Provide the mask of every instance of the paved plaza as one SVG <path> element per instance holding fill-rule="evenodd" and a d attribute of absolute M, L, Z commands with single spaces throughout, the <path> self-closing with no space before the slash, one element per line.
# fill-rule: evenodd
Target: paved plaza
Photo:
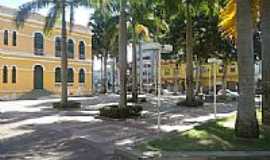
<path fill-rule="evenodd" d="M 57 160 L 72 160 L 76 159 L 81 160 L 108 160 L 112 158 L 115 147 L 127 145 L 133 145 L 142 140 L 159 134 L 156 123 L 157 117 L 156 98 L 152 96 L 147 96 L 147 103 L 143 103 L 144 109 L 141 117 L 137 119 L 119 120 L 111 120 L 98 117 L 98 108 L 110 103 L 116 103 L 120 97 L 116 95 L 102 95 L 104 96 L 72 98 L 72 100 L 77 100 L 83 103 L 83 108 L 79 111 L 58 111 L 52 108 L 52 102 L 58 101 L 58 99 L 35 100 L 7 101 L 0 102 L 0 159 L 7 160 L 19 159 L 44 160 L 50 159 Z M 171 132 L 172 130 L 183 131 L 192 128 L 193 126 L 213 118 L 213 108 L 212 104 L 207 104 L 203 107 L 199 108 L 180 107 L 175 105 L 182 97 L 178 96 L 163 96 L 161 110 L 161 133 Z M 229 104 L 218 104 L 218 116 L 225 116 L 235 111 L 236 107 L 234 102 Z"/>

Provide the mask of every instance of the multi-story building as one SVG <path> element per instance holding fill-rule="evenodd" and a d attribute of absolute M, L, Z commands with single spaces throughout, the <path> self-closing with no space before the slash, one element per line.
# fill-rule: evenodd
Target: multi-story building
<path fill-rule="evenodd" d="M 158 43 L 142 43 L 141 47 L 141 54 L 139 53 L 137 55 L 137 69 L 139 73 L 138 76 L 139 76 L 138 79 L 140 79 L 143 87 L 145 89 L 149 89 L 147 90 L 154 89 L 154 87 L 156 87 L 157 76 L 155 76 L 159 73 L 157 72 L 158 62 L 158 54 L 160 50 L 163 54 L 165 54 L 171 52 L 170 49 L 171 46 L 169 45 L 162 45 L 164 46 L 161 51 L 160 49 L 161 45 Z M 139 51 L 139 49 L 137 49 L 138 53 Z"/>
<path fill-rule="evenodd" d="M 164 87 L 173 88 L 175 87 L 175 84 L 179 84 L 178 87 L 180 88 L 184 88 L 185 86 L 186 69 L 186 65 L 183 63 L 178 64 L 176 60 L 162 60 L 161 65 L 161 70 L 162 84 Z M 216 69 L 214 72 L 214 68 L 211 64 L 201 64 L 200 69 L 199 80 L 202 87 L 207 90 L 209 88 L 213 87 L 213 79 L 214 73 L 215 71 L 216 72 L 217 80 L 216 82 L 217 86 L 221 86 L 222 84 L 224 73 L 224 65 L 221 64 L 217 65 Z M 227 72 L 225 78 L 226 76 L 227 87 L 231 89 L 236 89 L 238 81 L 238 71 L 237 62 L 231 62 L 227 67 Z M 194 68 L 194 84 L 196 80 L 196 65 Z"/>
<path fill-rule="evenodd" d="M 42 89 L 50 92 L 54 94 L 59 94 L 61 90 L 61 28 L 56 26 L 48 36 L 43 33 L 44 22 L 45 18 L 38 14 L 32 14 L 22 28 L 17 29 L 13 18 L 16 14 L 16 10 L 1 6 L 0 7 L 0 86 L 0 97 L 7 97 L 13 95 L 21 95 L 36 89 Z M 83 26 L 75 25 L 72 32 L 68 33 L 68 38 L 67 42 L 68 50 L 68 89 L 69 95 L 90 95 L 92 88 L 92 42 L 90 30 Z"/>
<path fill-rule="evenodd" d="M 153 43 L 142 43 L 141 50 L 142 51 L 141 55 L 139 54 L 137 54 L 137 65 L 139 73 L 139 77 L 141 80 L 143 84 L 154 84 L 156 71 L 156 61 L 157 49 L 155 49 L 155 44 Z M 139 49 L 136 50 L 139 52 Z M 140 57 L 141 56 L 143 57 Z"/>

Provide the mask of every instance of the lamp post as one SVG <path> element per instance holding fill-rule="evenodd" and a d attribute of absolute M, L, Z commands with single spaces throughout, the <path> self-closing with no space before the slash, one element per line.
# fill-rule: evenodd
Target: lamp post
<path fill-rule="evenodd" d="M 160 132 L 161 128 L 160 129 L 161 117 L 160 111 L 161 103 L 161 86 L 162 88 L 161 83 L 161 53 L 168 53 L 172 51 L 173 50 L 171 45 L 162 45 L 158 43 L 157 46 L 158 46 L 157 48 L 157 52 L 158 56 L 157 54 L 158 65 L 157 70 L 158 68 L 158 85 L 157 83 L 158 91 L 158 99 L 157 108 L 158 112 L 157 123 L 158 129 Z"/>
<path fill-rule="evenodd" d="M 210 95 L 211 87 L 211 77 L 212 79 L 211 75 L 212 77 L 211 70 L 211 66 L 209 66 L 208 70 L 209 72 L 209 76 L 208 74 L 209 78 L 208 91 Z"/>
<path fill-rule="evenodd" d="M 213 104 L 214 102 L 214 116 L 216 120 L 217 116 L 217 107 L 216 100 L 217 102 L 216 95 L 216 64 L 218 64 L 222 63 L 222 61 L 218 59 L 214 58 L 210 58 L 209 60 L 208 58 L 208 63 L 209 63 L 213 64 L 213 68 L 214 72 L 212 73 L 214 74 L 213 77 L 214 78 L 213 83 L 214 100 Z"/>

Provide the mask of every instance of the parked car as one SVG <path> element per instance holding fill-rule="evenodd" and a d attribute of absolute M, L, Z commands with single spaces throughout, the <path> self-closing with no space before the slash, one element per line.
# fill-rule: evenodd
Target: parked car
<path fill-rule="evenodd" d="M 222 89 L 218 91 L 217 95 L 224 95 L 228 96 L 232 98 L 238 98 L 239 97 L 239 93 L 238 92 L 234 92 L 228 89 L 224 90 Z"/>

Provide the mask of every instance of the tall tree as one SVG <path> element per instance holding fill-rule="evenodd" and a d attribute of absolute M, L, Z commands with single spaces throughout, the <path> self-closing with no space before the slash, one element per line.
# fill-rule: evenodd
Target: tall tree
<path fill-rule="evenodd" d="M 104 13 L 101 9 L 97 8 L 91 18 L 89 24 L 92 28 L 93 36 L 93 53 L 102 57 L 103 57 L 102 66 L 103 70 L 105 70 L 101 73 L 102 75 L 102 93 L 106 93 L 107 91 L 108 78 L 107 77 L 107 62 L 109 55 L 115 55 L 115 46 L 117 46 L 118 29 L 117 26 L 119 16 L 115 15 L 113 15 L 111 10 L 108 10 Z"/>
<path fill-rule="evenodd" d="M 193 75 L 193 64 L 194 44 L 195 42 L 193 41 L 194 37 L 193 27 L 194 23 L 193 22 L 195 17 L 203 13 L 210 12 L 210 8 L 211 9 L 216 5 L 208 5 L 211 4 L 215 4 L 216 1 L 211 0 L 204 0 L 200 1 L 196 0 L 177 0 L 173 1 L 169 0 L 165 0 L 165 7 L 168 14 L 172 17 L 181 15 L 185 20 L 186 24 L 186 34 L 185 32 L 186 41 L 185 45 L 186 49 L 185 48 L 186 56 L 186 78 L 187 82 L 186 103 L 188 105 L 193 105 L 195 100 L 194 90 Z"/>
<path fill-rule="evenodd" d="M 120 69 L 120 98 L 119 107 L 122 108 L 126 107 L 127 105 L 127 95 L 126 91 L 127 91 L 126 85 L 127 81 L 126 77 L 127 63 L 127 24 L 126 9 L 127 1 L 125 0 L 120 0 L 120 8 L 119 29 L 119 51 Z"/>
<path fill-rule="evenodd" d="M 269 82 L 270 78 L 267 72 L 269 68 L 270 56 L 267 54 L 269 49 L 267 48 L 269 41 L 270 37 L 269 39 L 270 34 L 268 29 L 270 25 L 268 20 L 269 16 L 269 1 L 261 0 L 253 0 L 251 1 L 252 13 L 253 25 L 256 26 L 256 24 L 260 14 L 261 14 L 261 19 L 262 41 L 262 79 L 263 89 L 262 110 L 262 118 L 263 124 L 268 125 L 270 125 L 270 101 Z M 222 12 L 221 13 L 220 17 L 221 21 L 220 23 L 220 27 L 224 32 L 225 36 L 230 36 L 233 40 L 237 36 L 236 23 L 236 0 L 229 0 L 229 2 Z M 259 53 L 257 52 L 260 52 L 260 43 L 258 43 L 258 32 L 256 32 L 254 38 L 255 36 L 255 53 L 259 55 L 256 56 L 260 57 Z"/>
<path fill-rule="evenodd" d="M 128 0 L 129 4 L 128 7 L 130 11 L 128 15 L 129 17 L 129 21 L 131 25 L 131 29 L 132 53 L 132 98 L 134 102 L 137 102 L 138 96 L 138 89 L 137 83 L 138 85 L 137 74 L 137 46 L 139 42 L 142 38 L 148 39 L 149 37 L 148 33 L 148 29 L 145 25 L 149 19 L 149 16 L 151 12 L 150 9 L 154 3 L 153 2 L 152 0 L 145 1 L 143 0 Z"/>
<path fill-rule="evenodd" d="M 261 19 L 262 39 L 262 79 L 264 91 L 263 94 L 263 101 L 262 120 L 264 125 L 269 125 L 270 127 L 270 76 L 269 72 L 270 64 L 270 50 L 269 46 L 270 42 L 270 29 L 269 31 L 270 25 L 270 1 L 268 0 L 261 0 Z"/>
<path fill-rule="evenodd" d="M 238 57 L 239 79 L 239 83 L 240 95 L 238 105 L 237 117 L 235 127 L 235 132 L 236 136 L 244 138 L 258 138 L 259 132 L 258 122 L 256 118 L 255 103 L 254 99 L 255 95 L 255 91 L 254 84 L 255 86 L 254 77 L 254 67 L 253 44 L 253 36 L 252 32 L 253 28 L 252 17 L 251 0 L 237 0 L 237 21 L 236 25 L 237 31 L 237 41 Z"/>
<path fill-rule="evenodd" d="M 30 16 L 33 11 L 37 11 L 43 8 L 45 8 L 50 7 L 49 12 L 46 18 L 44 29 L 44 33 L 48 33 L 52 30 L 56 23 L 58 19 L 61 19 L 61 53 L 62 51 L 61 58 L 61 67 L 62 75 L 61 73 L 62 78 L 61 101 L 61 106 L 66 107 L 68 102 L 67 87 L 67 68 L 68 64 L 67 53 L 67 30 L 66 13 L 66 9 L 70 9 L 70 20 L 69 24 L 70 32 L 72 31 L 72 28 L 74 24 L 74 8 L 78 8 L 76 7 L 81 6 L 89 7 L 90 5 L 89 1 L 87 0 L 58 0 L 60 1 L 52 0 L 33 0 L 31 1 L 26 3 L 19 7 L 19 9 L 16 15 L 16 19 L 15 19 L 17 27 L 22 27 L 26 19 Z"/>
<path fill-rule="evenodd" d="M 187 2 L 186 3 L 186 18 L 187 22 L 186 29 L 186 80 L 187 84 L 186 100 L 187 104 L 191 104 L 195 101 L 194 92 L 193 74 L 193 43 L 192 26 L 192 21 L 190 5 L 191 5 L 189 1 Z"/>

